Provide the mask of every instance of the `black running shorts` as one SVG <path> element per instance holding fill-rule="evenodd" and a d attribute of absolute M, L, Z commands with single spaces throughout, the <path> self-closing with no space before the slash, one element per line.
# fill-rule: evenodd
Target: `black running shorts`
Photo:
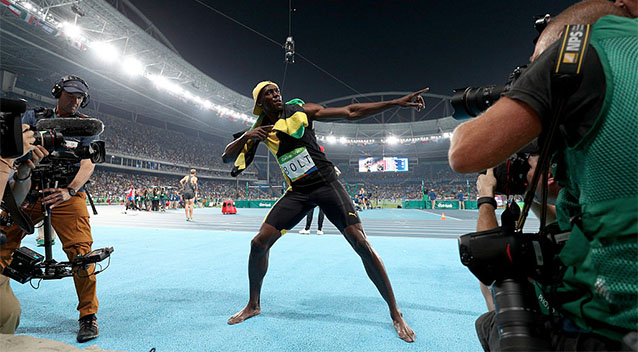
<path fill-rule="evenodd" d="M 306 217 L 307 213 L 312 209 L 317 206 L 323 211 L 328 220 L 336 226 L 339 231 L 343 233 L 344 229 L 349 226 L 360 222 L 351 198 L 342 184 L 338 181 L 334 181 L 309 192 L 302 192 L 291 190 L 287 191 L 274 205 L 266 217 L 264 222 L 274 227 L 280 231 L 287 231 L 291 229 Z"/>
<path fill-rule="evenodd" d="M 183 195 L 184 200 L 189 200 L 194 198 L 194 193 L 192 192 L 184 192 Z"/>

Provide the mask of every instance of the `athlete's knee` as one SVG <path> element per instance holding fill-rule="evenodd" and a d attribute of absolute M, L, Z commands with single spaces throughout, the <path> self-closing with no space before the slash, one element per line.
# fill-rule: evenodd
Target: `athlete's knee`
<path fill-rule="evenodd" d="M 262 239 L 258 236 L 255 236 L 251 241 L 251 256 L 263 256 L 270 248 L 270 246 Z"/>
<path fill-rule="evenodd" d="M 367 256 L 371 255 L 372 251 L 371 245 L 362 229 L 354 225 L 352 225 L 344 230 L 346 238 L 354 250 L 361 256 Z"/>
<path fill-rule="evenodd" d="M 251 241 L 251 255 L 262 255 L 266 254 L 280 235 L 280 233 L 277 229 L 272 226 L 267 224 L 263 224 L 259 232 Z"/>

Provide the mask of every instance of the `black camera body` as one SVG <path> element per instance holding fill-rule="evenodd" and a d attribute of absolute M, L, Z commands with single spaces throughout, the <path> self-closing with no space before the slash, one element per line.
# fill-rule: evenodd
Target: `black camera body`
<path fill-rule="evenodd" d="M 96 119 L 87 117 L 60 117 L 52 118 L 54 114 L 52 109 L 48 109 L 40 108 L 35 110 L 35 115 L 37 122 L 36 126 L 31 129 L 35 131 L 35 140 L 34 145 L 41 145 L 51 153 L 51 158 L 63 160 L 71 160 L 75 158 L 77 163 L 81 159 L 90 159 L 95 164 L 105 162 L 105 143 L 102 141 L 91 141 L 88 146 L 83 146 L 72 140 L 68 137 L 83 136 L 91 136 L 100 134 L 103 130 L 103 126 L 102 122 Z"/>
<path fill-rule="evenodd" d="M 26 110 L 26 101 L 21 99 L 19 100 L 3 98 L 0 98 L 0 156 L 4 158 L 15 158 L 21 156 L 23 152 L 21 116 Z"/>
<path fill-rule="evenodd" d="M 510 157 L 504 162 L 496 166 L 493 171 L 497 182 L 495 189 L 495 193 L 506 195 L 524 195 L 527 189 L 528 185 L 527 175 L 531 167 L 530 166 L 528 160 L 531 155 L 530 153 L 518 152 Z M 482 171 L 481 173 L 486 173 L 486 171 Z"/>
<path fill-rule="evenodd" d="M 501 227 L 492 230 L 470 233 L 459 237 L 459 247 L 461 262 L 484 284 L 488 286 L 495 282 L 518 276 L 525 277 L 530 277 L 539 282 L 545 284 L 553 283 L 558 267 L 555 258 L 569 234 L 524 233 Z"/>
<path fill-rule="evenodd" d="M 549 226 L 538 233 L 523 233 L 515 228 L 514 222 L 520 216 L 520 210 L 514 201 L 502 214 L 502 226 L 491 230 L 471 233 L 459 237 L 459 249 L 461 261 L 483 284 L 491 288 L 496 309 L 496 323 L 499 331 L 501 350 L 506 351 L 543 351 L 550 350 L 544 328 L 545 319 L 541 313 L 534 286 L 528 281 L 528 277 L 544 285 L 552 285 L 559 281 L 561 273 L 560 264 L 557 255 L 569 237 L 569 232 L 561 233 L 556 225 Z"/>

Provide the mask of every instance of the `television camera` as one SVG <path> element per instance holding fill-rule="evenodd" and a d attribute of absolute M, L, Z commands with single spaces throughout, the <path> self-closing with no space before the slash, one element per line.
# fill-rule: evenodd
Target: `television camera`
<path fill-rule="evenodd" d="M 43 196 L 40 191 L 49 188 L 57 188 L 66 186 L 73 180 L 79 168 L 81 160 L 88 159 L 95 164 L 105 162 L 105 145 L 103 141 L 92 141 L 86 145 L 82 145 L 74 138 L 99 135 L 103 130 L 103 122 L 92 118 L 53 118 L 52 109 L 35 109 L 37 124 L 32 128 L 36 133 L 34 145 L 41 145 L 50 152 L 32 171 L 31 179 L 32 185 L 27 199 L 34 202 Z M 36 279 L 58 279 L 74 275 L 81 269 L 86 270 L 89 265 L 97 263 L 109 257 L 113 251 L 113 247 L 100 248 L 79 256 L 70 261 L 60 262 L 55 261 L 52 254 L 51 215 L 51 208 L 43 202 L 42 207 L 44 233 L 45 257 L 25 246 L 14 251 L 12 263 L 4 269 L 3 274 L 21 283 Z M 22 143 L 21 114 L 26 111 L 26 101 L 3 98 L 1 102 L 0 127 L 2 157 L 17 157 L 23 154 Z M 8 202 L 6 195 L 2 205 L 8 215 L 0 218 L 0 225 L 9 226 L 14 222 L 26 233 L 33 233 L 33 222 L 16 205 L 11 194 Z M 95 215 L 97 212 L 88 191 L 86 192 Z M 29 159 L 31 155 L 16 160 L 18 164 Z M 103 269 L 92 273 L 97 274 Z"/>

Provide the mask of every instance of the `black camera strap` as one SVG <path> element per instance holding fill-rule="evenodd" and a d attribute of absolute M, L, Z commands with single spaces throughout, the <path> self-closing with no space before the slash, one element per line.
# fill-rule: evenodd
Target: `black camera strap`
<path fill-rule="evenodd" d="M 89 203 L 92 209 L 94 215 L 98 215 L 98 213 L 91 196 L 88 187 L 87 189 L 87 185 L 90 183 L 88 181 L 84 186 L 85 192 L 89 201 Z"/>
<path fill-rule="evenodd" d="M 12 190 L 8 182 L 2 200 L 3 207 L 7 210 L 11 217 L 12 222 L 16 224 L 20 229 L 29 234 L 32 234 L 34 231 L 34 225 L 30 217 L 29 217 L 23 212 L 22 212 L 17 204 Z"/>
<path fill-rule="evenodd" d="M 591 25 L 565 25 L 556 64 L 551 80 L 553 92 L 559 92 L 556 102 L 557 107 L 552 115 L 551 124 L 547 134 L 545 135 L 536 169 L 526 192 L 524 200 L 524 206 L 517 224 L 517 229 L 522 230 L 534 197 L 535 191 L 540 177 L 542 177 L 541 224 L 541 232 L 545 229 L 548 186 L 547 174 L 549 170 L 550 161 L 553 153 L 556 149 L 555 138 L 562 121 L 562 117 L 567 99 L 579 88 L 582 78 L 581 73 L 582 63 L 586 54 L 589 42 L 591 30 Z"/>

